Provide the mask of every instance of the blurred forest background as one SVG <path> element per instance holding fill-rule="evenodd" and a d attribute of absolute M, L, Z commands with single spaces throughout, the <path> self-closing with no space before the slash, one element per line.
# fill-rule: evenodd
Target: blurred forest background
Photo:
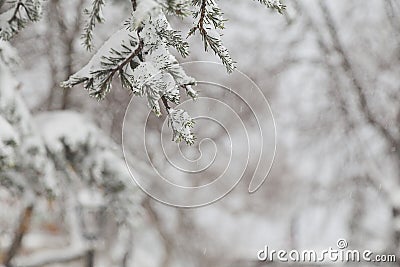
<path fill-rule="evenodd" d="M 338 238 L 345 238 L 353 249 L 368 249 L 377 253 L 400 255 L 400 2 L 396 0 L 285 1 L 288 10 L 281 16 L 255 2 L 241 0 L 219 1 L 220 6 L 228 19 L 223 39 L 238 67 L 262 89 L 272 108 L 277 127 L 277 155 L 271 172 L 265 184 L 254 194 L 247 194 L 247 183 L 241 183 L 226 197 L 214 204 L 196 209 L 178 209 L 158 203 L 141 192 L 132 181 L 126 169 L 120 148 L 123 118 L 130 96 L 117 82 L 105 100 L 99 102 L 89 97 L 82 87 L 64 90 L 58 85 L 83 66 L 92 55 L 82 47 L 80 38 L 83 22 L 82 7 L 90 4 L 89 0 L 48 0 L 42 21 L 30 25 L 11 41 L 18 56 L 18 64 L 10 70 L 3 64 L 15 59 L 0 55 L 0 121 L 15 118 L 14 122 L 0 124 L 1 160 L 14 139 L 24 145 L 14 156 L 16 164 L 0 173 L 0 261 L 6 266 L 88 266 L 92 254 L 96 266 L 180 267 L 186 266 L 264 266 L 257 261 L 257 252 L 266 245 L 274 249 L 313 249 L 320 251 L 335 246 Z M 96 28 L 95 45 L 100 46 L 130 13 L 129 1 L 107 1 L 104 15 L 107 23 Z M 211 53 L 205 53 L 199 36 L 190 39 L 191 55 L 178 61 L 207 60 L 218 61 Z M 144 159 L 145 153 L 135 150 L 136 143 L 143 141 L 133 139 L 127 150 L 139 165 Z M 171 24 L 187 33 L 188 21 L 173 18 Z M 13 48 L 1 42 L 0 53 Z M 152 126 L 155 135 L 159 134 L 160 123 Z M 196 69 L 189 73 L 196 78 Z M 276 263 L 267 266 L 280 266 Z"/>

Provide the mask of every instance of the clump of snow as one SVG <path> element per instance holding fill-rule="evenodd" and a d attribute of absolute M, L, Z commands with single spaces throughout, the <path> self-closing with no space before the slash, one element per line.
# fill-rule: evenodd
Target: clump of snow
<path fill-rule="evenodd" d="M 103 196 L 101 193 L 95 190 L 87 189 L 87 188 L 81 190 L 78 195 L 78 199 L 80 204 L 86 207 L 93 207 L 91 208 L 103 206 L 105 203 Z"/>
<path fill-rule="evenodd" d="M 15 65 L 19 62 L 19 58 L 17 54 L 17 52 L 8 42 L 1 40 L 0 41 L 0 58 L 3 63 L 9 67 Z M 1 29 L 1 25 L 0 27 Z"/>
<path fill-rule="evenodd" d="M 13 165 L 16 158 L 15 155 L 15 146 L 17 145 L 18 141 L 18 136 L 17 134 L 11 125 L 1 116 L 0 117 L 0 130 L 1 128 L 0 135 L 0 170 L 8 166 L 12 166 Z"/>
<path fill-rule="evenodd" d="M 0 117 L 0 130 L 1 128 L 0 135 L 0 140 L 4 142 L 5 141 L 12 141 L 16 143 L 18 143 L 18 135 L 10 124 L 1 116 Z"/>
<path fill-rule="evenodd" d="M 37 115 L 34 119 L 36 124 L 40 126 L 40 132 L 46 144 L 46 146 L 53 154 L 61 153 L 64 148 L 64 145 L 68 145 L 73 150 L 77 150 L 82 145 L 86 143 L 92 143 L 96 142 L 96 131 L 95 127 L 88 119 L 76 112 L 70 111 L 60 111 L 58 112 L 48 112 Z"/>
<path fill-rule="evenodd" d="M 6 34 L 8 32 L 9 28 L 9 21 L 12 16 L 13 16 L 14 10 L 15 9 L 10 9 L 4 12 L 5 13 L 0 13 L 0 35 Z"/>
<path fill-rule="evenodd" d="M 137 187 L 133 184 L 128 170 L 120 150 L 116 149 L 115 143 L 93 123 L 86 117 L 74 111 L 55 111 L 38 114 L 35 118 L 36 124 L 41 126 L 40 131 L 48 149 L 55 159 L 59 168 L 63 169 L 72 169 L 80 185 L 89 188 L 87 192 L 84 191 L 79 197 L 82 202 L 91 205 L 100 205 L 102 201 L 106 201 L 106 206 L 115 216 L 119 222 L 125 222 L 129 224 L 135 224 L 137 220 L 136 215 L 140 209 L 140 205 L 142 196 Z M 94 194 L 92 190 L 100 190 Z M 98 196 L 99 192 L 102 196 Z"/>
<path fill-rule="evenodd" d="M 10 162 L 11 158 L 7 159 L 8 167 L 4 169 L 0 167 L 0 173 L 2 177 L 9 180 L 8 187 L 12 188 L 16 187 L 43 193 L 51 189 L 55 189 L 54 167 L 51 160 L 48 159 L 46 150 L 42 140 L 38 134 L 31 118 L 30 113 L 25 103 L 17 91 L 18 83 L 12 75 L 9 69 L 9 65 L 15 62 L 15 52 L 7 42 L 0 42 L 0 99 L 1 137 L 2 148 L 1 154 L 13 155 L 17 159 L 11 164 Z M 3 147 L 7 147 L 6 151 Z"/>
<path fill-rule="evenodd" d="M 182 140 L 189 144 L 193 144 L 195 140 L 195 138 L 191 131 L 191 130 L 193 126 L 194 122 L 187 112 L 181 109 L 173 109 L 171 108 L 169 112 L 169 124 L 173 131 L 173 140 L 176 142 L 181 142 Z"/>
<path fill-rule="evenodd" d="M 154 16 L 160 12 L 161 11 L 161 7 L 159 3 L 157 1 L 153 0 L 138 0 L 136 9 L 133 13 L 132 16 L 132 28 L 135 29 L 147 18 L 150 16 Z"/>
<path fill-rule="evenodd" d="M 130 31 L 124 27 L 123 28 L 114 33 L 101 47 L 91 59 L 83 68 L 73 75 L 66 81 L 62 83 L 62 87 L 71 87 L 78 81 L 84 79 L 88 79 L 92 78 L 94 72 L 102 69 L 101 63 L 105 58 L 114 56 L 113 55 L 112 51 L 117 47 L 125 46 L 130 47 L 134 50 L 131 46 L 132 42 L 137 43 L 137 37 Z"/>

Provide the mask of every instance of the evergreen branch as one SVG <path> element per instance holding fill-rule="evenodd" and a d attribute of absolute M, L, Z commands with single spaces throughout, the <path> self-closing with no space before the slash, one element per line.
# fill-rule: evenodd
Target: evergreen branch
<path fill-rule="evenodd" d="M 172 14 L 177 16 L 180 17 L 185 17 L 191 14 L 190 13 L 191 1 L 189 0 L 167 0 L 165 5 L 164 8 L 168 14 Z"/>
<path fill-rule="evenodd" d="M 17 13 L 19 12 L 19 8 L 22 6 L 24 6 L 21 0 L 19 0 L 16 5 L 13 13 L 11 17 L 8 21 L 9 24 L 13 22 L 12 21 L 17 19 Z"/>
<path fill-rule="evenodd" d="M 140 54 L 144 46 L 144 44 L 143 40 L 139 38 L 139 44 L 137 48 L 132 52 L 130 56 L 129 56 L 116 67 L 113 69 L 110 75 L 111 79 L 115 74 L 118 71 L 123 71 L 123 68 L 128 64 L 137 56 Z"/>
<path fill-rule="evenodd" d="M 136 57 L 141 53 L 144 46 L 144 43 L 142 39 L 139 39 L 139 43 L 137 48 L 127 57 L 113 68 L 110 69 L 100 70 L 93 73 L 96 77 L 96 74 L 100 76 L 107 75 L 102 80 L 101 84 L 100 84 L 98 89 L 94 91 L 89 94 L 100 99 L 104 98 L 105 94 L 109 91 L 111 87 L 111 83 L 113 78 L 117 72 L 120 74 L 122 84 L 132 89 L 132 87 L 129 81 L 126 77 L 124 73 L 124 68 Z"/>
<path fill-rule="evenodd" d="M 0 21 L 4 21 L 6 25 L 0 25 L 0 38 L 6 40 L 10 39 L 22 29 L 26 26 L 27 22 L 34 22 L 40 20 L 41 10 L 41 1 L 37 0 L 19 0 L 14 2 L 14 6 L 10 9 L 0 15 Z M 2 17 L 6 17 L 9 16 L 9 18 L 1 18 Z"/>
<path fill-rule="evenodd" d="M 87 50 L 91 50 L 92 46 L 93 32 L 96 25 L 96 23 L 100 23 L 104 22 L 104 18 L 103 18 L 101 13 L 103 8 L 105 4 L 105 0 L 93 0 L 91 12 L 87 9 L 84 10 L 85 14 L 89 16 L 89 18 L 86 23 L 84 27 L 84 31 L 82 35 L 83 43 L 85 47 Z"/>
<path fill-rule="evenodd" d="M 132 15 L 130 19 L 130 27 L 129 27 L 131 31 L 136 30 L 142 27 L 143 26 L 143 22 L 149 18 L 150 17 L 154 17 L 161 13 L 162 11 L 162 4 L 157 0 L 137 0 L 134 2 L 132 2 L 132 6 L 133 10 Z"/>
<path fill-rule="evenodd" d="M 25 236 L 29 229 L 32 219 L 33 212 L 34 208 L 34 204 L 31 202 L 25 207 L 20 219 L 19 222 L 15 235 L 15 236 L 10 247 L 5 255 L 4 264 L 4 266 L 12 266 L 11 262 L 16 254 L 17 254 L 21 247 L 24 236 Z"/>
<path fill-rule="evenodd" d="M 21 7 L 24 9 L 27 16 L 30 21 L 36 21 L 38 17 L 39 16 L 35 16 L 36 10 L 31 7 L 29 7 L 20 0 L 19 0 L 16 5 L 12 16 L 8 21 L 8 22 L 10 25 L 13 21 L 18 19 L 18 16 L 16 16 L 20 13 L 20 9 Z"/>
<path fill-rule="evenodd" d="M 169 24 L 165 17 L 163 17 L 162 21 L 161 19 L 156 22 L 155 28 L 156 32 L 160 38 L 164 41 L 166 45 L 174 48 L 179 52 L 182 57 L 187 57 L 189 54 L 189 46 L 188 42 L 184 41 L 181 35 L 181 31 L 173 30 Z"/>
<path fill-rule="evenodd" d="M 135 69 L 138 65 L 136 61 L 140 58 L 144 47 L 144 41 L 139 35 L 139 30 L 138 33 L 138 37 L 133 37 L 127 29 L 121 29 L 109 38 L 92 58 L 88 64 L 79 71 L 73 75 L 66 81 L 60 84 L 65 88 L 72 87 L 81 83 L 84 83 L 84 87 L 88 90 L 90 95 L 102 100 L 111 88 L 111 81 L 118 72 L 123 87 L 134 90 L 134 87 L 131 81 L 131 75 L 128 71 L 128 67 Z M 116 41 L 121 42 L 121 49 L 118 50 L 114 48 Z M 135 56 L 138 59 L 135 61 Z"/>
<path fill-rule="evenodd" d="M 222 42 L 219 37 L 214 37 L 208 34 L 203 34 L 202 37 L 205 41 L 205 43 L 209 43 L 208 44 L 214 52 L 221 60 L 223 64 L 226 68 L 229 73 L 233 72 L 236 67 L 235 68 L 235 63 L 232 59 L 229 54 L 229 52 L 226 47 L 223 46 Z M 207 46 L 205 49 L 206 49 L 207 52 Z"/>
<path fill-rule="evenodd" d="M 169 105 L 167 97 L 166 97 L 164 94 L 161 98 L 163 104 L 168 114 L 169 114 L 171 107 Z"/>
<path fill-rule="evenodd" d="M 194 121 L 189 115 L 187 112 L 181 109 L 175 109 L 171 108 L 169 109 L 168 120 L 169 126 L 172 128 L 173 132 L 173 141 L 177 142 L 178 143 L 182 141 L 185 141 L 188 145 L 192 145 L 196 139 L 191 130 L 193 130 L 192 129 L 194 125 Z"/>
<path fill-rule="evenodd" d="M 202 0 L 200 10 L 200 17 L 198 23 L 198 28 L 200 32 L 205 32 L 204 26 L 204 22 L 206 11 L 207 0 Z"/>
<path fill-rule="evenodd" d="M 269 8 L 274 9 L 281 14 L 283 14 L 283 13 L 286 8 L 286 6 L 282 4 L 279 0 L 256 0 L 259 2 L 262 4 L 263 4 Z"/>
<path fill-rule="evenodd" d="M 136 0 L 131 0 L 132 7 L 133 11 L 135 11 L 137 7 L 137 3 Z"/>
<path fill-rule="evenodd" d="M 188 36 L 194 35 L 198 30 L 202 38 L 204 45 L 205 51 L 208 51 L 209 46 L 219 58 L 230 74 L 235 68 L 235 63 L 232 59 L 227 48 L 223 44 L 221 40 L 221 35 L 215 30 L 220 29 L 220 30 L 224 29 L 224 23 L 226 20 L 222 18 L 222 13 L 220 9 L 213 0 L 195 0 L 194 3 L 200 6 L 200 10 L 194 13 L 194 17 L 199 17 L 197 24 L 190 30 Z M 214 30 L 211 35 L 211 25 L 213 26 Z"/>
<path fill-rule="evenodd" d="M 117 73 L 119 77 L 123 88 L 130 89 L 134 95 L 147 98 L 148 105 L 157 116 L 161 116 L 161 104 L 165 107 L 174 135 L 173 139 L 178 142 L 182 140 L 189 144 L 193 143 L 195 138 L 191 132 L 194 122 L 184 110 L 173 110 L 172 105 L 180 103 L 180 90 L 185 89 L 187 95 L 195 99 L 198 93 L 191 87 L 196 83 L 194 79 L 186 74 L 173 55 L 169 51 L 169 47 L 173 47 L 185 58 L 189 53 L 189 45 L 182 37 L 179 31 L 172 29 L 164 14 L 172 14 L 178 16 L 185 16 L 190 7 L 195 6 L 197 10 L 192 12 L 195 22 L 194 26 L 189 31 L 188 36 L 193 35 L 198 31 L 206 51 L 210 48 L 221 60 L 229 73 L 235 69 L 235 63 L 232 59 L 227 48 L 222 43 L 220 31 L 224 29 L 225 20 L 222 12 L 215 0 L 131 0 L 132 10 L 132 16 L 124 23 L 126 27 L 111 36 L 93 57 L 87 65 L 63 83 L 63 87 L 71 87 L 83 82 L 90 95 L 102 100 L 111 89 L 112 81 Z M 86 47 L 90 48 L 95 24 L 102 21 L 101 10 L 106 0 L 93 0 L 93 6 L 91 12 L 87 11 L 89 19 L 85 28 L 84 38 Z M 276 0 L 258 0 L 259 2 L 276 9 L 280 12 L 285 7 Z M 133 31 L 137 33 L 137 38 L 130 35 Z"/>

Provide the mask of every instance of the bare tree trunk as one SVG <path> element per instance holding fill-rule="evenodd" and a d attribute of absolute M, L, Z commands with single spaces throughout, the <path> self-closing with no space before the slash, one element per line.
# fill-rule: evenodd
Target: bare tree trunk
<path fill-rule="evenodd" d="M 27 232 L 30 225 L 34 206 L 31 202 L 24 210 L 23 214 L 22 215 L 12 243 L 10 247 L 5 256 L 3 263 L 6 267 L 12 267 L 11 262 L 21 246 L 23 238 L 26 232 Z"/>
<path fill-rule="evenodd" d="M 84 266 L 89 267 L 94 267 L 94 251 L 93 249 L 89 249 L 87 252 L 86 259 L 86 265 Z"/>
<path fill-rule="evenodd" d="M 57 63 L 56 54 L 56 49 L 55 36 L 54 32 L 58 30 L 59 23 L 51 25 L 56 22 L 59 15 L 57 6 L 59 5 L 59 0 L 50 0 L 48 4 L 48 12 L 46 15 L 47 23 L 53 27 L 47 27 L 46 39 L 47 37 L 47 47 L 49 58 L 49 62 L 51 82 L 49 90 L 49 95 L 47 101 L 47 109 L 51 109 L 54 107 L 54 103 L 56 88 L 58 88 L 58 80 L 57 82 L 59 70 Z"/>
<path fill-rule="evenodd" d="M 50 64 L 52 82 L 50 86 L 50 94 L 48 98 L 48 109 L 54 108 L 53 101 L 57 99 L 62 110 L 67 109 L 70 105 L 70 99 L 71 89 L 63 89 L 62 92 L 59 84 L 61 81 L 57 79 L 68 79 L 73 73 L 73 57 L 75 40 L 80 37 L 80 32 L 82 20 L 82 11 L 85 0 L 80 0 L 76 7 L 76 14 L 75 23 L 71 27 L 65 24 L 65 16 L 62 4 L 62 1 L 56 0 L 50 0 L 49 5 L 50 9 L 47 15 L 48 19 L 47 23 L 50 24 L 47 35 L 50 59 L 49 66 Z M 61 67 L 57 58 L 61 51 L 63 62 Z M 63 45 L 57 45 L 58 38 L 60 39 Z M 61 92 L 61 97 L 59 93 L 55 94 L 57 89 Z"/>
<path fill-rule="evenodd" d="M 73 45 L 75 40 L 75 36 L 74 35 L 69 38 L 68 37 L 67 47 L 65 52 L 66 64 L 65 69 L 66 67 L 66 75 L 65 79 L 67 80 L 73 73 L 72 66 L 73 62 L 72 61 L 72 55 L 74 50 Z M 67 109 L 69 105 L 69 97 L 71 90 L 70 88 L 65 88 L 64 87 L 62 96 L 61 109 L 63 110 Z"/>
<path fill-rule="evenodd" d="M 82 20 L 82 12 L 81 11 L 86 0 L 81 0 L 76 7 L 76 14 L 78 14 L 76 18 L 74 26 L 70 32 L 64 35 L 60 33 L 61 36 L 65 36 L 63 41 L 66 46 L 64 53 L 65 63 L 65 75 L 64 79 L 68 79 L 73 73 L 73 62 L 74 44 L 76 39 L 80 37 L 80 32 Z M 71 88 L 64 88 L 63 91 L 61 105 L 61 109 L 67 109 L 70 105 L 70 99 Z"/>

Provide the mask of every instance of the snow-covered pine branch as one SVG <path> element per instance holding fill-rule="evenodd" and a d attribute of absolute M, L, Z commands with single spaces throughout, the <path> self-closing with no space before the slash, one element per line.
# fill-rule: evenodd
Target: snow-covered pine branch
<path fill-rule="evenodd" d="M 111 36 L 96 53 L 85 67 L 73 75 L 66 81 L 62 83 L 62 87 L 71 87 L 84 82 L 84 87 L 88 90 L 90 95 L 102 100 L 111 88 L 111 83 L 115 75 L 119 75 L 122 83 L 122 85 L 129 87 L 130 84 L 127 77 L 128 70 L 134 66 L 134 58 L 138 56 L 142 49 L 144 43 L 140 43 L 137 36 L 124 27 Z"/>
<path fill-rule="evenodd" d="M 65 87 L 71 87 L 80 83 L 88 90 L 90 95 L 102 100 L 110 90 L 114 76 L 119 76 L 122 87 L 131 91 L 137 96 L 146 97 L 149 106 L 157 116 L 161 115 L 160 102 L 165 104 L 165 109 L 169 109 L 168 101 L 174 104 L 180 104 L 180 96 L 179 89 L 183 89 L 191 98 L 196 98 L 197 94 L 192 88 L 195 83 L 194 79 L 188 76 L 168 49 L 169 46 L 175 48 L 185 57 L 188 53 L 188 44 L 183 40 L 178 31 L 173 30 L 166 19 L 161 11 L 155 18 L 148 16 L 140 29 L 131 32 L 132 24 L 129 20 L 123 28 L 110 37 L 93 57 L 86 66 L 69 78 L 66 82 L 61 84 Z M 192 144 L 192 139 L 179 139 Z M 167 103 L 159 100 L 166 98 Z"/>
<path fill-rule="evenodd" d="M 280 13 L 281 14 L 283 14 L 284 9 L 285 11 L 286 6 L 282 4 L 279 0 L 256 0 L 258 1 L 262 4 L 266 5 L 269 8 L 274 9 Z"/>
<path fill-rule="evenodd" d="M 169 113 L 169 124 L 173 130 L 173 141 L 178 142 L 182 142 L 180 141 L 185 140 L 185 142 L 189 144 L 193 144 L 195 140 L 195 136 L 192 134 L 191 130 L 192 126 L 193 128 L 194 122 L 188 113 L 181 109 L 170 109 Z"/>
<path fill-rule="evenodd" d="M 32 191 L 38 194 L 56 193 L 55 169 L 52 161 L 48 158 L 46 148 L 32 121 L 30 113 L 21 97 L 16 89 L 18 85 L 9 69 L 9 64 L 18 60 L 14 59 L 15 53 L 9 44 L 0 40 L 0 145 L 0 184 L 9 190 L 16 193 L 27 191 Z"/>
<path fill-rule="evenodd" d="M 228 72 L 232 72 L 235 68 L 235 63 L 232 59 L 227 48 L 222 44 L 221 35 L 217 30 L 222 30 L 225 28 L 224 23 L 227 20 L 223 18 L 223 14 L 221 10 L 217 4 L 214 0 L 194 0 L 193 3 L 200 9 L 194 12 L 194 18 L 198 18 L 197 22 L 190 30 L 188 35 L 194 35 L 198 30 L 203 40 L 205 50 L 207 51 L 209 47 L 213 50 L 215 54 L 219 57 L 226 68 Z"/>
<path fill-rule="evenodd" d="M 18 135 L 14 129 L 6 119 L 0 116 L 0 127 L 1 131 L 0 136 L 0 172 L 14 165 L 16 160 L 16 148 L 19 141 Z M 1 185 L 1 180 L 0 183 Z"/>
<path fill-rule="evenodd" d="M 102 100 L 111 89 L 114 77 L 118 76 L 122 87 L 131 91 L 137 96 L 146 97 L 149 106 L 157 116 L 162 116 L 160 104 L 164 105 L 169 117 L 170 125 L 173 132 L 173 139 L 178 142 L 182 140 L 189 144 L 193 143 L 194 138 L 191 132 L 192 121 L 186 112 L 172 109 L 171 104 L 180 104 L 180 89 L 184 90 L 191 98 L 196 98 L 197 94 L 191 86 L 195 85 L 195 80 L 187 75 L 174 56 L 170 53 L 169 48 L 175 48 L 183 58 L 189 54 L 189 45 L 182 37 L 179 31 L 172 29 L 165 16 L 167 14 L 183 17 L 192 14 L 195 20 L 195 25 L 190 29 L 188 36 L 199 32 L 204 43 L 205 50 L 211 49 L 221 60 L 229 73 L 235 69 L 235 64 L 222 42 L 220 31 L 225 28 L 223 14 L 215 0 L 131 0 L 132 6 L 132 16 L 124 23 L 124 27 L 112 35 L 101 47 L 86 66 L 62 83 L 62 87 L 70 87 L 83 83 L 90 95 Z M 90 15 L 83 34 L 85 46 L 90 48 L 94 28 L 97 22 L 102 22 L 101 10 L 104 6 L 104 0 L 93 0 L 91 11 L 85 12 Z M 262 4 L 282 12 L 284 6 L 277 0 L 259 0 Z M 185 118 L 183 123 L 173 123 L 178 118 Z"/>
<path fill-rule="evenodd" d="M 166 0 L 166 2 L 163 6 L 167 14 L 171 15 L 175 15 L 179 17 L 185 17 L 191 15 L 192 12 L 191 11 L 192 1 L 190 0 Z"/>
<path fill-rule="evenodd" d="M 103 193 L 106 200 L 109 212 L 115 215 L 114 217 L 119 223 L 123 223 L 133 226 L 138 222 L 138 215 L 141 211 L 140 203 L 143 196 L 142 192 L 132 183 L 130 175 L 126 167 L 125 162 L 116 144 L 110 139 L 96 126 L 87 118 L 77 112 L 67 111 L 61 111 L 59 112 L 50 112 L 39 114 L 35 117 L 36 124 L 41 125 L 40 131 L 48 151 L 54 161 L 58 170 L 64 172 L 69 176 L 71 171 L 78 178 L 75 182 L 82 183 L 77 185 L 86 188 L 95 188 Z"/>
<path fill-rule="evenodd" d="M 102 23 L 104 20 L 102 13 L 102 10 L 105 4 L 105 0 L 93 0 L 91 10 L 87 9 L 84 9 L 84 12 L 87 16 L 88 17 L 85 24 L 84 29 L 82 36 L 83 42 L 84 45 L 87 50 L 91 50 L 92 48 L 93 32 L 95 27 L 97 23 Z"/>
<path fill-rule="evenodd" d="M 17 0 L 9 1 L 1 1 L 0 10 L 0 39 L 9 40 L 23 28 L 25 27 L 28 22 L 34 22 L 39 20 L 41 16 L 42 8 L 42 0 Z"/>

